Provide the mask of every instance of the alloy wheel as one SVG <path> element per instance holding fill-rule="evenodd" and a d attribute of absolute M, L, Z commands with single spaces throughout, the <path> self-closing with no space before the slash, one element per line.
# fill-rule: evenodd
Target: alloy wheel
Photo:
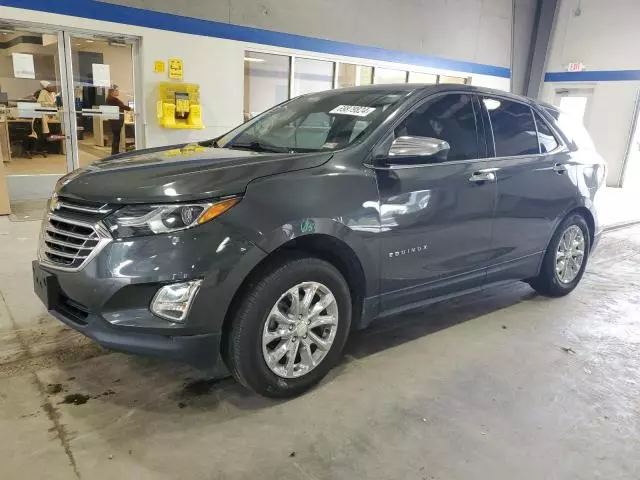
<path fill-rule="evenodd" d="M 330 351 L 336 335 L 339 319 L 336 299 L 327 286 L 317 282 L 303 282 L 289 289 L 280 297 L 270 311 L 264 325 L 262 336 L 262 350 L 265 361 L 270 370 L 277 375 L 284 378 L 295 378 L 303 376 L 318 366 Z"/>
<path fill-rule="evenodd" d="M 584 260 L 585 246 L 585 238 L 581 229 L 576 225 L 571 225 L 565 230 L 560 239 L 555 258 L 555 265 L 556 275 L 559 281 L 564 284 L 571 283 L 578 276 Z"/>

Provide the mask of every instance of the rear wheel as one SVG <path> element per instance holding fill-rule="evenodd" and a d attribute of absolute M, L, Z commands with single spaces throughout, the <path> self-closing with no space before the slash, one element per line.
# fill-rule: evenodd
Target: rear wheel
<path fill-rule="evenodd" d="M 579 283 L 584 273 L 590 251 L 590 232 L 584 217 L 578 214 L 572 214 L 563 221 L 554 234 L 545 254 L 539 275 L 528 283 L 540 294 L 553 297 L 563 296 L 571 292 Z"/>
<path fill-rule="evenodd" d="M 314 258 L 302 258 L 287 261 L 269 271 L 253 285 L 239 306 L 228 333 L 225 359 L 229 368 L 238 381 L 259 394 L 272 397 L 291 397 L 301 394 L 319 382 L 338 361 L 350 328 L 351 312 L 351 301 L 348 285 L 337 269 L 327 262 Z"/>

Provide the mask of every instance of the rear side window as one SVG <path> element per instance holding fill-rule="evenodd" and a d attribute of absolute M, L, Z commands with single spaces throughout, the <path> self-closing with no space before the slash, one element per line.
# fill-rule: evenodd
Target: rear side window
<path fill-rule="evenodd" d="M 556 149 L 559 144 L 555 136 L 551 130 L 548 125 L 541 117 L 537 112 L 534 112 L 534 116 L 535 118 L 538 135 L 539 144 L 541 153 L 548 153 Z"/>
<path fill-rule="evenodd" d="M 496 157 L 503 157 L 540 154 L 539 145 L 533 116 L 531 108 L 524 104 L 507 100 L 501 98 L 483 97 L 482 100 L 489 115 L 493 132 L 496 153 Z"/>
<path fill-rule="evenodd" d="M 558 126 L 574 148 L 585 150 L 595 151 L 595 146 L 589 134 L 580 119 L 564 112 L 546 107 L 546 111 L 554 117 Z"/>
<path fill-rule="evenodd" d="M 425 102 L 419 106 L 400 123 L 394 130 L 395 138 L 406 136 L 428 137 L 443 140 L 449 143 L 450 147 L 446 160 L 450 161 L 474 159 L 478 158 L 478 143 L 475 113 L 473 107 L 473 96 L 466 94 L 447 94 Z"/>

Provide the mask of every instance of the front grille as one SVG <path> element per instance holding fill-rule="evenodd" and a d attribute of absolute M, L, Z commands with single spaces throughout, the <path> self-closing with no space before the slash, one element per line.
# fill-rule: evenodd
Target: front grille
<path fill-rule="evenodd" d="M 106 228 L 98 221 L 113 210 L 109 205 L 99 204 L 93 204 L 86 202 L 71 201 L 67 199 L 59 199 L 54 204 L 53 213 L 49 213 L 43 222 L 40 245 L 40 259 L 49 266 L 71 270 L 81 269 L 111 238 Z"/>
<path fill-rule="evenodd" d="M 65 197 L 59 197 L 57 204 L 56 213 L 63 214 L 67 213 L 74 214 L 78 214 L 86 216 L 90 216 L 100 218 L 112 212 L 114 208 L 108 204 L 97 202 L 81 201 Z"/>

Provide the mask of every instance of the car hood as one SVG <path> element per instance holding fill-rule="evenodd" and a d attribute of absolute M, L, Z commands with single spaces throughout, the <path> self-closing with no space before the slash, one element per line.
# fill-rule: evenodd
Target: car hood
<path fill-rule="evenodd" d="M 177 202 L 211 198 L 244 192 L 248 183 L 257 178 L 319 166 L 331 159 L 332 153 L 270 153 L 207 147 L 191 144 L 143 150 L 116 156 L 96 162 L 62 177 L 56 187 L 59 195 L 68 197 L 108 203 L 134 203 Z"/>

